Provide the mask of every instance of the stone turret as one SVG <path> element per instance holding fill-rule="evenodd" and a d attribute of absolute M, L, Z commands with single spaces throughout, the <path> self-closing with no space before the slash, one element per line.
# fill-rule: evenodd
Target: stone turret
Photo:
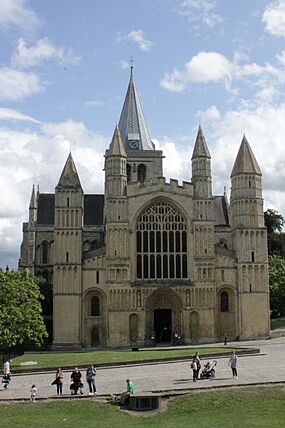
<path fill-rule="evenodd" d="M 84 196 L 79 177 L 71 153 L 70 153 L 67 160 L 55 190 L 55 214 L 54 237 L 54 250 L 56 263 L 54 269 L 53 303 L 54 323 L 53 349 L 59 348 L 75 349 L 81 348 L 81 305 L 82 287 L 81 283 L 82 245 Z M 67 309 L 63 318 L 63 308 Z"/>
<path fill-rule="evenodd" d="M 106 152 L 105 157 L 105 174 L 106 178 L 105 183 L 105 194 L 106 198 L 120 198 L 126 196 L 127 175 L 126 168 L 126 159 L 127 157 L 125 149 L 121 139 L 120 131 L 118 126 L 116 126 L 112 140 L 109 148 Z"/>
<path fill-rule="evenodd" d="M 110 146 L 105 155 L 105 210 L 106 232 L 106 256 L 112 258 L 123 258 L 127 257 L 128 223 L 127 190 L 126 153 L 124 146 L 122 142 L 119 127 L 116 126 Z"/>
<path fill-rule="evenodd" d="M 29 223 L 31 224 L 37 221 L 37 196 L 35 190 L 35 186 L 33 185 L 30 201 L 29 210 Z"/>
<path fill-rule="evenodd" d="M 194 185 L 194 196 L 197 198 L 206 199 L 212 197 L 212 189 L 211 166 L 211 158 L 201 127 L 199 126 L 194 148 L 192 156 L 192 182 Z"/>
<path fill-rule="evenodd" d="M 231 193 L 231 202 L 232 224 L 233 227 L 243 226 L 246 227 L 264 227 L 264 221 L 262 191 L 261 171 L 248 142 L 244 134 L 231 174 L 231 182 L 232 186 Z"/>
<path fill-rule="evenodd" d="M 244 135 L 231 173 L 231 182 L 232 186 L 230 202 L 232 218 L 232 237 L 233 247 L 237 257 L 238 279 L 239 311 L 238 317 L 239 319 L 240 338 L 248 338 L 267 337 L 269 333 L 269 299 L 268 276 L 267 233 L 264 223 L 261 174 L 261 171 L 248 142 Z M 263 308 L 257 312 L 252 308 Z"/>

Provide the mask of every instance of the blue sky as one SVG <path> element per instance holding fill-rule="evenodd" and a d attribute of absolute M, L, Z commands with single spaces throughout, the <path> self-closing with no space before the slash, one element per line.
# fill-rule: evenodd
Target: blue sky
<path fill-rule="evenodd" d="M 212 157 L 214 193 L 221 194 L 225 185 L 230 192 L 230 172 L 242 137 L 245 132 L 263 172 L 265 207 L 276 208 L 285 216 L 284 180 L 285 176 L 284 160 L 285 112 L 285 0 L 124 0 L 112 1 L 74 0 L 46 1 L 24 0 L 0 0 L 0 158 L 2 201 L 0 208 L 0 266 L 16 266 L 21 238 L 21 223 L 28 217 L 28 205 L 32 184 L 39 184 L 41 192 L 53 192 L 70 148 L 73 154 L 85 193 L 103 193 L 103 155 L 119 118 L 129 79 L 130 56 L 134 57 L 135 79 L 152 139 L 165 155 L 164 172 L 167 177 L 191 180 L 191 154 L 198 126 L 201 123 Z"/>

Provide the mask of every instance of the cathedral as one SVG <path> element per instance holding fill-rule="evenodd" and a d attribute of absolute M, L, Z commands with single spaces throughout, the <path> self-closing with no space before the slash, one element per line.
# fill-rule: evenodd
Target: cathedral
<path fill-rule="evenodd" d="M 18 269 L 27 269 L 37 276 L 45 279 L 47 298 L 43 303 L 53 349 L 80 349 L 88 347 L 148 346 L 158 344 L 187 344 L 208 343 L 224 339 L 225 334 L 230 340 L 265 338 L 269 336 L 269 303 L 267 233 L 264 223 L 262 191 L 262 172 L 244 135 L 231 172 L 231 194 L 229 203 L 226 195 L 212 195 L 211 156 L 201 127 L 199 127 L 192 155 L 192 182 L 167 181 L 163 175 L 163 154 L 152 142 L 141 106 L 131 67 L 131 75 L 119 122 L 115 129 L 112 140 L 105 154 L 105 194 L 85 194 L 71 153 L 69 154 L 54 193 L 43 193 L 33 188 L 29 208 L 29 220 L 23 224 L 23 238 Z"/>

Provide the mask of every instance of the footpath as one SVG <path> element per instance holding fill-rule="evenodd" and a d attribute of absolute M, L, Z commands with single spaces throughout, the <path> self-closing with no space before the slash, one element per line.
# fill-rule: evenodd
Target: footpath
<path fill-rule="evenodd" d="M 125 388 L 125 379 L 130 378 L 134 383 L 136 392 L 157 392 L 164 396 L 168 396 L 187 393 L 199 390 L 237 386 L 266 385 L 281 383 L 285 383 L 285 336 L 268 340 L 228 343 L 228 347 L 237 347 L 260 348 L 260 354 L 240 355 L 238 359 L 238 379 L 233 379 L 228 363 L 229 355 L 217 358 L 216 376 L 215 380 L 200 380 L 194 383 L 192 379 L 192 373 L 189 360 L 144 363 L 107 367 L 98 367 L 96 378 L 97 395 L 92 397 L 88 395 L 89 390 L 85 381 L 85 373 L 82 369 L 84 385 L 84 395 L 74 397 L 70 395 L 69 387 L 71 370 L 64 371 L 63 397 L 57 397 L 55 389 L 51 384 L 54 379 L 54 372 L 47 372 L 23 374 L 12 376 L 12 380 L 7 390 L 0 389 L 0 402 L 28 400 L 31 385 L 36 383 L 38 390 L 37 399 L 101 399 L 105 399 L 112 394 L 120 394 Z M 208 358 L 203 358 L 202 364 L 207 362 Z"/>

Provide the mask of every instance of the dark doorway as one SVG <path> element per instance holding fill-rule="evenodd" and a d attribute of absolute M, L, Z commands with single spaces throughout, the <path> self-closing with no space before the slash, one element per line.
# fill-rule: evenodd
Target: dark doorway
<path fill-rule="evenodd" d="M 156 342 L 160 343 L 163 342 L 171 342 L 172 332 L 172 324 L 171 309 L 155 309 L 154 312 L 154 328 L 155 338 Z"/>
<path fill-rule="evenodd" d="M 100 342 L 99 341 L 99 331 L 97 327 L 95 327 L 92 329 L 91 338 L 91 346 L 94 347 L 98 346 Z"/>

